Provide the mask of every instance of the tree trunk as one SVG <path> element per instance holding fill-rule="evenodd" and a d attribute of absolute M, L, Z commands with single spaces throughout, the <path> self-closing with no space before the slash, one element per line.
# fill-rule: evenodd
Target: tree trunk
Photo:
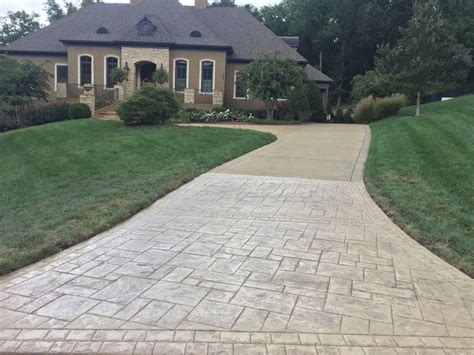
<path fill-rule="evenodd" d="M 342 103 L 342 96 L 344 77 L 344 70 L 345 66 L 344 62 L 345 52 L 345 42 L 343 41 L 341 48 L 341 63 L 340 72 L 341 70 L 340 77 L 339 94 L 338 93 L 337 107 L 340 107 Z"/>
<path fill-rule="evenodd" d="M 419 92 L 417 93 L 416 108 L 416 112 L 415 117 L 419 117 L 420 116 L 421 106 L 421 93 Z"/>
<path fill-rule="evenodd" d="M 271 120 L 272 118 L 273 120 L 273 112 L 274 112 L 272 103 L 266 103 L 265 106 L 267 114 L 267 119 Z"/>

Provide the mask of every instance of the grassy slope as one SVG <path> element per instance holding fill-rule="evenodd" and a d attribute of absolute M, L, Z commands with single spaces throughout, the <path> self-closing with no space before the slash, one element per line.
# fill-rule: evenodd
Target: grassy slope
<path fill-rule="evenodd" d="M 412 236 L 435 253 L 471 276 L 474 276 L 474 143 L 474 96 L 466 96 L 450 101 L 423 105 L 421 118 L 413 118 L 414 109 L 410 107 L 403 110 L 398 116 L 375 123 L 371 125 L 373 139 L 365 171 L 365 180 L 369 191 L 380 206 L 403 228 Z"/>
<path fill-rule="evenodd" d="M 0 274 L 14 270 L 81 241 L 107 229 L 137 212 L 163 195 L 200 174 L 233 158 L 273 141 L 275 137 L 267 133 L 230 129 L 168 126 L 164 127 L 124 128 L 120 123 L 89 120 L 79 120 L 34 127 L 0 134 L 0 197 Z"/>

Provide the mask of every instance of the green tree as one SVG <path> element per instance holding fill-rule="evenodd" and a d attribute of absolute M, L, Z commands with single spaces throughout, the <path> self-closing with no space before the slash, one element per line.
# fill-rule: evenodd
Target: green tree
<path fill-rule="evenodd" d="M 60 5 L 55 1 L 57 0 L 47 0 L 44 4 L 48 19 L 49 23 L 52 23 L 60 18 L 64 16 L 64 12 Z"/>
<path fill-rule="evenodd" d="M 262 21 L 268 27 L 276 34 L 280 36 L 286 36 L 289 32 L 289 20 L 288 16 L 289 14 L 288 7 L 287 3 L 284 1 L 276 5 L 263 6 L 260 10 L 260 17 Z"/>
<path fill-rule="evenodd" d="M 39 15 L 35 13 L 29 14 L 24 11 L 17 11 L 15 12 L 8 12 L 7 16 L 1 18 L 0 25 L 0 45 L 5 45 L 23 37 L 28 34 L 37 30 L 40 28 Z"/>
<path fill-rule="evenodd" d="M 76 5 L 72 2 L 65 2 L 64 5 L 65 5 L 66 15 L 72 14 L 78 10 Z"/>
<path fill-rule="evenodd" d="M 33 99 L 42 100 L 47 100 L 49 89 L 50 91 L 49 80 L 50 74 L 43 68 L 34 64 L 30 61 L 18 61 L 4 56 L 0 56 L 0 101 L 3 107 L 8 107 L 15 112 L 15 116 L 19 127 L 23 126 L 24 113 L 27 106 L 31 104 Z"/>
<path fill-rule="evenodd" d="M 235 2 L 235 0 L 214 0 L 212 4 L 209 6 L 214 7 L 236 7 Z"/>
<path fill-rule="evenodd" d="M 277 108 L 278 104 L 278 99 L 287 98 L 291 95 L 292 91 L 301 86 L 305 77 L 305 73 L 294 61 L 281 59 L 268 56 L 261 59 L 256 60 L 250 63 L 241 73 L 246 87 L 250 95 L 263 101 L 267 112 L 267 118 L 272 119 Z"/>
<path fill-rule="evenodd" d="M 465 82 L 472 62 L 468 49 L 458 42 L 449 29 L 435 2 L 416 3 L 414 15 L 406 28 L 401 30 L 402 36 L 395 47 L 391 49 L 386 46 L 381 48 L 379 52 L 380 56 L 376 63 L 378 73 L 384 77 L 387 82 L 393 83 L 393 89 L 417 98 L 416 116 L 420 116 L 421 95 L 455 87 Z"/>

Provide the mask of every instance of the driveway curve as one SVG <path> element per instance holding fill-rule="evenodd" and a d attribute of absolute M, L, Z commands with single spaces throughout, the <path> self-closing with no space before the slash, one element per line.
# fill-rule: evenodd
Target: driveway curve
<path fill-rule="evenodd" d="M 367 128 L 361 126 L 304 125 L 296 127 L 257 127 L 279 135 L 277 142 L 224 165 L 179 188 L 121 225 L 50 258 L 0 279 L 0 352 L 83 352 L 182 354 L 433 354 L 472 353 L 474 346 L 474 286 L 472 280 L 422 247 L 391 222 L 370 198 L 361 179 L 362 167 L 369 140 Z"/>
<path fill-rule="evenodd" d="M 306 125 L 272 126 L 238 125 L 233 127 L 259 130 L 272 133 L 279 138 L 276 142 L 240 157 L 213 170 L 219 173 L 242 174 L 265 176 L 292 177 L 327 180 L 346 181 L 362 181 L 362 172 L 370 141 L 370 130 L 368 126 L 339 124 L 340 125 L 316 124 L 304 124 Z"/>

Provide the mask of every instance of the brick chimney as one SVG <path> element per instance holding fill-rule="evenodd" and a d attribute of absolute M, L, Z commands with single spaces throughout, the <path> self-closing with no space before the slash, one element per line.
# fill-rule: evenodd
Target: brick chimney
<path fill-rule="evenodd" d="M 141 2 L 141 0 L 130 0 L 130 5 L 132 6 L 136 6 L 140 4 Z"/>
<path fill-rule="evenodd" d="M 198 9 L 206 9 L 208 5 L 208 4 L 207 0 L 195 0 L 195 8 Z"/>

